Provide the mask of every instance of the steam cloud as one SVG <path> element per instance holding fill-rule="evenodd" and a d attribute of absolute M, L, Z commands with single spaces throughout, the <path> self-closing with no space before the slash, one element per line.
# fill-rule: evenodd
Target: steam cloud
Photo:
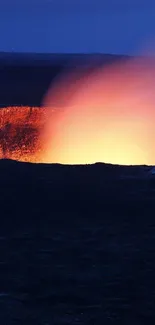
<path fill-rule="evenodd" d="M 9 158 L 24 161 L 54 163 L 77 164 L 85 163 L 104 162 L 119 164 L 155 164 L 155 147 L 154 143 L 155 135 L 155 58 L 139 58 L 126 60 L 104 66 L 93 63 L 87 66 L 75 69 L 62 75 L 52 85 L 45 96 L 42 108 L 17 107 L 13 108 L 5 108 L 0 110 L 0 158 Z"/>
<path fill-rule="evenodd" d="M 45 146 L 44 158 L 46 162 L 57 162 L 70 164 L 91 163 L 98 161 L 130 165 L 131 164 L 155 164 L 155 149 L 154 145 L 155 133 L 154 125 L 155 121 L 155 62 L 154 58 L 147 58 L 141 57 L 103 67 L 99 66 L 73 71 L 68 75 L 63 75 L 48 92 L 43 104 L 49 108 L 48 113 L 49 115 L 44 130 L 43 135 Z M 53 116 L 50 109 L 56 109 L 57 113 Z"/>

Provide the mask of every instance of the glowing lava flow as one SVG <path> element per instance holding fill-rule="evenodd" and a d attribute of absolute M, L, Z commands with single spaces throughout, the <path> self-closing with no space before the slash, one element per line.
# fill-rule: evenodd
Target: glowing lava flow
<path fill-rule="evenodd" d="M 130 165 L 131 164 L 155 164 L 155 148 L 154 144 L 155 134 L 155 130 L 154 126 L 155 120 L 155 65 L 153 60 L 149 61 L 141 58 L 105 68 L 97 68 L 92 71 L 73 73 L 60 79 L 48 93 L 43 103 L 52 108 L 55 107 L 59 108 L 57 113 L 54 117 L 49 114 L 48 122 L 43 133 L 44 142 L 46 146 L 43 159 L 47 162 L 56 162 L 68 164 L 75 164 L 101 162 Z"/>
<path fill-rule="evenodd" d="M 11 159 L 28 162 L 41 162 L 43 155 L 43 144 L 42 140 L 40 136 L 41 131 L 46 120 L 46 110 L 42 108 L 34 107 L 8 107 L 0 109 L 0 158 L 4 158 Z"/>

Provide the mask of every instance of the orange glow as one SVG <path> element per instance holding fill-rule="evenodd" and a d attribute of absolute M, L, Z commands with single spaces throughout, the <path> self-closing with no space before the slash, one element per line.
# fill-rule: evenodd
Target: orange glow
<path fill-rule="evenodd" d="M 33 108 L 27 107 L 8 107 L 0 109 L 0 159 L 4 158 L 11 159 L 28 162 L 38 162 L 42 161 L 42 157 L 43 143 L 40 137 L 41 131 L 46 120 L 46 110 L 42 108 L 34 107 Z"/>
<path fill-rule="evenodd" d="M 155 164 L 154 130 L 155 114 L 155 64 L 153 59 L 149 60 L 142 59 L 133 59 L 123 63 L 104 68 L 98 68 L 90 70 L 74 72 L 68 76 L 61 78 L 47 94 L 45 98 L 44 104 L 51 108 L 57 108 L 57 114 L 51 115 L 49 110 L 49 114 L 43 134 L 45 147 L 44 158 L 45 162 L 57 162 L 67 164 L 79 164 L 86 163 L 103 162 L 128 165 L 133 164 Z"/>
<path fill-rule="evenodd" d="M 103 162 L 116 164 L 133 165 L 144 164 L 151 165 L 155 165 L 155 147 L 154 143 L 155 135 L 155 64 L 154 60 L 138 59 L 133 59 L 122 63 L 110 65 L 105 68 L 86 68 L 76 71 L 76 70 L 67 75 L 62 76 L 47 93 L 42 108 L 34 107 L 9 107 L 0 109 L 0 158 L 9 158 L 22 161 L 35 162 L 74 164 L 85 164 L 97 162 Z"/>

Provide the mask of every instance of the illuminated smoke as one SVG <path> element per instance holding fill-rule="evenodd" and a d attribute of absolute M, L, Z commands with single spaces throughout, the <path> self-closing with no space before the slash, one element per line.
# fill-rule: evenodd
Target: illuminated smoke
<path fill-rule="evenodd" d="M 155 59 L 137 58 L 122 62 L 111 64 L 105 67 L 96 65 L 73 70 L 69 73 L 63 74 L 52 86 L 48 91 L 45 97 L 42 108 L 18 107 L 11 107 L 0 109 L 0 158 L 16 159 L 21 161 L 55 163 L 76 164 L 83 164 L 98 162 L 104 162 L 118 164 L 149 164 L 155 165 L 155 147 L 154 143 L 155 135 Z"/>
<path fill-rule="evenodd" d="M 58 111 L 55 115 L 50 114 L 50 109 L 48 110 L 49 114 L 43 136 L 45 145 L 44 160 L 47 162 L 56 162 L 68 164 L 75 164 L 100 162 L 104 162 L 120 164 L 155 164 L 155 148 L 154 144 L 155 134 L 155 130 L 154 126 L 155 120 L 155 63 L 154 59 L 141 58 L 137 59 L 133 59 L 104 67 L 99 67 L 78 71 L 74 71 L 68 75 L 62 76 L 48 92 L 43 104 Z"/>

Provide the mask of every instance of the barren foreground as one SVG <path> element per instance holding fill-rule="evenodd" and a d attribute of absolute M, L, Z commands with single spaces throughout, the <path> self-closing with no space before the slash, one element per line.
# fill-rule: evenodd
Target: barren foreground
<path fill-rule="evenodd" d="M 142 177 L 144 167 L 123 167 L 100 164 L 92 166 L 34 165 L 1 160 L 0 165 L 0 178 L 1 182 L 0 193 L 1 216 L 0 221 L 0 320 L 1 324 L 47 325 L 88 324 L 96 325 L 111 324 L 154 324 L 155 316 L 155 257 L 155 205 L 154 194 L 155 182 L 153 177 Z M 130 177 L 122 177 L 123 174 Z"/>

